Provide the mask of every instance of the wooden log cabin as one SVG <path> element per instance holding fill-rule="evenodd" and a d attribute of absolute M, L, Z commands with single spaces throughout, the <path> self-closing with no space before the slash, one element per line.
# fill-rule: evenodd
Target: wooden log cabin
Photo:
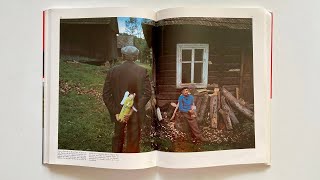
<path fill-rule="evenodd" d="M 156 77 L 156 92 L 157 102 L 160 107 L 169 102 L 176 102 L 180 94 L 181 87 L 193 85 L 197 88 L 205 88 L 209 89 L 215 86 L 224 87 L 235 95 L 237 87 L 239 90 L 240 99 L 241 98 L 253 105 L 253 78 L 252 31 L 252 19 L 224 18 L 189 18 L 174 18 L 162 20 L 155 24 L 147 23 L 143 24 L 143 30 L 147 41 L 149 45 L 153 50 L 154 66 L 155 64 L 154 73 Z"/>
<path fill-rule="evenodd" d="M 63 55 L 80 56 L 90 58 L 97 62 L 102 64 L 108 61 L 114 61 L 117 57 L 117 34 L 119 33 L 117 21 L 117 18 L 83 18 L 79 19 L 61 19 L 60 24 L 60 54 Z"/>
<path fill-rule="evenodd" d="M 117 49 L 118 57 L 122 57 L 121 48 L 125 47 L 126 46 L 134 46 L 134 36 L 132 35 L 123 34 L 119 34 L 117 37 Z"/>

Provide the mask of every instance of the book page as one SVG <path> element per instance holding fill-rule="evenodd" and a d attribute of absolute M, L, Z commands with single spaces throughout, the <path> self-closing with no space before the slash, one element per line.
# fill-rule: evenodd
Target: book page
<path fill-rule="evenodd" d="M 155 13 L 146 10 L 125 8 L 93 8 L 89 9 L 54 9 L 46 12 L 46 40 L 44 84 L 44 144 L 44 162 L 50 164 L 58 164 L 120 169 L 138 169 L 156 166 L 155 160 L 156 156 L 154 150 L 156 146 L 152 136 L 155 131 L 153 127 L 155 100 L 153 86 L 153 59 L 148 36 L 152 36 L 152 29 L 155 17 Z"/>
<path fill-rule="evenodd" d="M 270 133 L 269 119 L 270 93 L 270 36 L 271 32 L 270 23 L 270 14 L 263 9 L 201 8 L 173 8 L 157 12 L 157 20 L 153 36 L 157 38 L 156 44 L 153 48 L 156 70 L 156 95 L 157 105 L 161 119 L 158 123 L 158 130 L 157 138 L 159 151 L 157 165 L 161 167 L 178 168 L 189 168 L 236 164 L 269 163 Z"/>

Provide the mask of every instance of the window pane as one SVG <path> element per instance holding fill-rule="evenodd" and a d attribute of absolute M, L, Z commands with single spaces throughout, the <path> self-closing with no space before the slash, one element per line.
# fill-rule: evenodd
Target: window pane
<path fill-rule="evenodd" d="M 192 60 L 191 55 L 192 57 L 192 50 L 188 49 L 184 49 L 183 51 L 182 49 L 182 61 L 191 61 Z"/>
<path fill-rule="evenodd" d="M 202 83 L 202 79 L 203 67 L 203 63 L 195 63 L 194 66 L 194 83 Z"/>
<path fill-rule="evenodd" d="M 203 49 L 195 49 L 195 61 L 203 61 Z"/>
<path fill-rule="evenodd" d="M 182 63 L 182 83 L 191 83 L 191 63 Z"/>

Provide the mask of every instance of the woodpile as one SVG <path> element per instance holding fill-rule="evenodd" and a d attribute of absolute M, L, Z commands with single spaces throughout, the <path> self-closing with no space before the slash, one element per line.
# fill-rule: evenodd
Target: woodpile
<path fill-rule="evenodd" d="M 209 119 L 212 128 L 218 128 L 218 123 L 222 122 L 227 130 L 232 130 L 234 126 L 240 123 L 236 115 L 242 115 L 251 120 L 254 120 L 254 114 L 252 109 L 253 105 L 248 104 L 237 95 L 239 99 L 235 97 L 226 89 L 223 87 L 221 88 L 214 88 L 214 90 L 200 90 L 201 93 L 195 94 L 196 98 L 196 102 L 195 103 L 197 107 L 198 113 L 198 122 L 201 123 L 207 119 Z M 206 113 L 208 116 L 208 118 L 205 117 Z"/>
<path fill-rule="evenodd" d="M 231 130 L 240 123 L 239 120 L 240 117 L 244 117 L 248 119 L 253 121 L 254 119 L 253 104 L 247 104 L 244 100 L 240 98 L 238 94 L 238 90 L 236 90 L 236 97 L 225 88 L 214 87 L 213 90 L 203 89 L 199 89 L 191 93 L 195 95 L 194 96 L 195 103 L 197 116 L 197 120 L 199 124 L 210 124 L 211 128 L 218 129 L 224 129 Z M 168 103 L 164 109 L 163 113 L 170 118 L 174 114 L 174 110 L 173 103 Z"/>
<path fill-rule="evenodd" d="M 237 99 L 228 91 L 224 88 L 222 88 L 222 91 L 223 97 L 224 95 L 233 108 L 237 109 L 237 110 L 248 118 L 252 120 L 254 120 L 254 115 L 253 111 L 252 111 L 244 105 Z"/>

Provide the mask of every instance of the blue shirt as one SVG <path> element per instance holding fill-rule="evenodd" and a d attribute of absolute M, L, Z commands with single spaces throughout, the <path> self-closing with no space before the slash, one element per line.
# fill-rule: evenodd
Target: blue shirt
<path fill-rule="evenodd" d="M 194 98 L 193 96 L 189 94 L 190 95 L 184 96 L 185 95 L 180 95 L 178 99 L 179 105 L 179 111 L 184 112 L 189 112 L 187 111 L 191 110 L 191 106 L 193 105 Z"/>

